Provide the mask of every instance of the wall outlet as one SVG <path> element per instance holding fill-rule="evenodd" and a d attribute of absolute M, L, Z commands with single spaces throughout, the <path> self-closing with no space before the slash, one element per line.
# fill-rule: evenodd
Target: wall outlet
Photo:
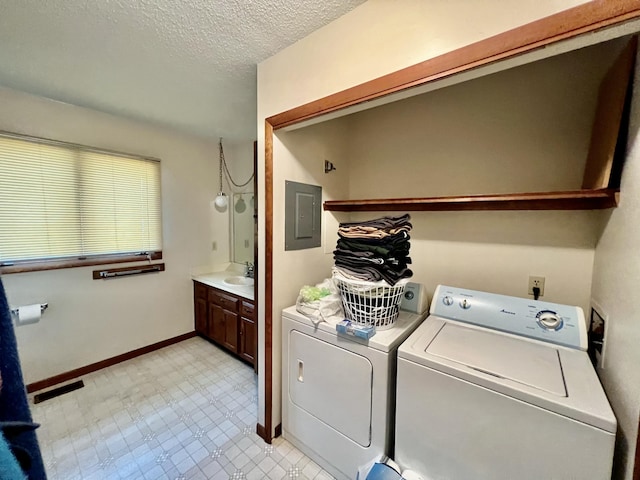
<path fill-rule="evenodd" d="M 528 290 L 528 294 L 534 296 L 533 288 L 537 287 L 541 290 L 539 295 L 541 298 L 544 294 L 545 277 L 537 276 L 529 276 Z"/>

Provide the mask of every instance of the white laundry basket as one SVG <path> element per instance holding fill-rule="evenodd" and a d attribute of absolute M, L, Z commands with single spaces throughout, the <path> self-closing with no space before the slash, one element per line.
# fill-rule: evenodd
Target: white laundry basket
<path fill-rule="evenodd" d="M 333 279 L 337 288 L 341 295 L 346 318 L 357 324 L 373 326 L 380 330 L 392 328 L 399 314 L 400 305 L 408 279 L 402 279 L 392 286 L 385 281 L 373 282 L 355 280 L 347 278 L 334 271 Z"/>

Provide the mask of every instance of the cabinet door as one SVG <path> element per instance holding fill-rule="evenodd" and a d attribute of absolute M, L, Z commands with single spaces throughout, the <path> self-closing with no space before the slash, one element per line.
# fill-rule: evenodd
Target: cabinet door
<path fill-rule="evenodd" d="M 224 346 L 236 354 L 238 351 L 238 330 L 239 332 L 238 323 L 238 316 L 236 313 L 223 309 L 224 325 L 224 337 L 222 342 Z"/>
<path fill-rule="evenodd" d="M 201 298 L 195 298 L 195 331 L 203 335 L 207 336 L 209 335 L 208 328 L 207 316 L 208 312 L 207 301 Z"/>
<path fill-rule="evenodd" d="M 213 340 L 219 343 L 224 343 L 225 335 L 225 310 L 218 305 L 209 302 L 209 323 L 208 336 Z"/>
<path fill-rule="evenodd" d="M 195 331 L 203 335 L 208 336 L 208 315 L 207 298 L 209 287 L 194 281 L 194 323 Z"/>
<path fill-rule="evenodd" d="M 240 327 L 239 354 L 242 358 L 246 360 L 256 367 L 257 336 L 255 321 L 249 318 L 241 317 L 240 322 Z"/>

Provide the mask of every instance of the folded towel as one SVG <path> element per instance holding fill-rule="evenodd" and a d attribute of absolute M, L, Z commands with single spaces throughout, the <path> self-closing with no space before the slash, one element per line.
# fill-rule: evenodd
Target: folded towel
<path fill-rule="evenodd" d="M 412 227 L 408 226 L 389 229 L 378 229 L 373 227 L 355 226 L 350 227 L 340 227 L 338 232 L 341 237 L 350 238 L 369 238 L 382 239 L 404 232 L 408 233 Z"/>
<path fill-rule="evenodd" d="M 399 280 L 412 277 L 413 273 L 410 269 L 406 268 L 400 271 L 394 272 L 387 270 L 379 269 L 369 266 L 350 266 L 346 267 L 337 265 L 334 267 L 347 278 L 355 280 L 362 280 L 371 282 L 375 282 L 383 280 L 387 282 L 389 285 L 394 286 Z"/>
<path fill-rule="evenodd" d="M 411 262 L 411 258 L 405 256 L 396 258 L 396 257 L 381 258 L 381 257 L 352 254 L 352 252 L 339 250 L 334 250 L 334 260 L 336 265 L 341 265 L 368 266 L 385 266 L 388 268 L 395 270 L 406 268 Z"/>
<path fill-rule="evenodd" d="M 377 229 L 389 229 L 408 226 L 410 230 L 412 226 L 410 222 L 410 214 L 405 214 L 401 216 L 395 217 L 387 216 L 367 221 L 353 222 L 348 222 L 340 223 L 339 227 L 349 228 L 350 227 L 357 227 L 361 226 L 366 227 L 373 227 Z"/>
<path fill-rule="evenodd" d="M 340 238 L 337 243 L 337 249 L 355 252 L 370 252 L 376 255 L 384 258 L 389 257 L 394 257 L 405 256 L 409 254 L 410 246 L 410 241 L 403 241 L 389 245 L 385 244 L 379 245 L 364 241 L 361 239 L 350 239 Z"/>
<path fill-rule="evenodd" d="M 408 242 L 410 238 L 408 231 L 402 230 L 396 233 L 387 235 L 383 237 L 379 238 L 373 236 L 356 234 L 352 236 L 346 236 L 339 229 L 338 234 L 341 239 L 348 239 L 370 245 L 376 245 L 389 247 L 402 245 L 404 242 Z"/>

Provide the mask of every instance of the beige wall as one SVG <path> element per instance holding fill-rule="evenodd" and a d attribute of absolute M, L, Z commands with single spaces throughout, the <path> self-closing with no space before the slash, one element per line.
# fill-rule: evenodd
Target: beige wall
<path fill-rule="evenodd" d="M 637 303 L 640 280 L 640 181 L 640 99 L 638 93 L 639 63 L 636 59 L 636 72 L 627 153 L 622 180 L 620 206 L 611 212 L 595 252 L 595 258 L 592 296 L 604 315 L 608 316 L 603 367 L 598 370 L 619 423 L 619 438 L 617 444 L 617 460 L 614 469 L 614 479 L 632 478 L 640 409 L 640 310 Z"/>
<path fill-rule="evenodd" d="M 344 156 L 347 131 L 342 121 L 322 124 L 303 130 L 292 132 L 282 132 L 274 136 L 274 146 L 280 153 L 278 166 L 275 170 L 273 182 L 280 188 L 274 188 L 274 206 L 273 247 L 274 264 L 273 273 L 273 291 L 278 293 L 273 296 L 274 310 L 279 312 L 294 303 L 302 285 L 314 285 L 328 277 L 333 261 L 332 255 L 325 254 L 325 246 L 329 243 L 331 252 L 335 243 L 327 242 L 325 236 L 332 238 L 338 226 L 333 214 L 323 212 L 322 217 L 323 238 L 321 247 L 304 250 L 285 251 L 284 187 L 286 179 L 323 187 L 323 199 L 340 198 L 346 190 L 348 175 L 348 165 Z M 281 351 L 281 333 L 279 327 L 274 329 L 273 348 L 276 353 Z M 324 159 L 332 161 L 340 174 L 334 173 L 324 174 Z M 274 378 L 278 378 L 281 367 L 280 354 L 274 355 L 273 364 Z M 274 403 L 280 404 L 280 388 L 273 388 Z M 275 411 L 273 421 L 276 425 L 280 422 L 280 411 Z"/>
<path fill-rule="evenodd" d="M 421 0 L 370 0 L 339 19 L 258 65 L 258 106 L 259 178 L 264 178 L 264 121 L 267 117 L 419 62 L 459 47 L 585 2 L 580 0 L 547 1 L 529 0 L 508 6 L 497 0 L 478 2 L 425 2 Z M 279 138 L 283 136 L 279 132 L 274 141 L 274 167 L 278 177 L 274 182 L 273 329 L 274 345 L 273 402 L 273 428 L 279 423 L 281 404 L 278 396 L 281 388 L 279 337 L 281 333 L 280 309 L 295 302 L 295 294 L 302 284 L 316 281 L 322 274 L 312 269 L 295 267 L 299 265 L 330 265 L 324 252 L 334 247 L 328 237 L 322 248 L 295 252 L 284 252 L 278 244 L 284 209 L 282 202 L 284 183 L 282 179 L 307 182 L 309 175 Z M 260 203 L 259 251 L 260 272 L 264 275 L 264 202 Z M 576 253 L 575 261 L 586 266 L 579 271 L 590 277 L 593 252 L 588 249 Z M 259 422 L 264 424 L 264 371 L 262 362 L 259 367 Z M 264 296 L 261 292 L 259 303 L 259 338 L 264 338 Z M 545 262 L 553 262 L 558 251 L 548 256 L 544 247 L 538 250 Z M 524 268 L 516 274 L 521 277 L 529 273 L 529 268 Z M 259 341 L 259 358 L 264 355 L 263 342 Z M 589 289 L 587 280 L 579 290 Z M 481 249 L 486 245 L 478 243 L 473 247 Z M 320 153 L 322 147 L 317 147 L 312 153 Z M 581 304 L 586 294 L 581 294 Z M 264 289 L 264 277 L 260 282 Z"/>
<path fill-rule="evenodd" d="M 258 127 L 262 128 L 261 119 L 417 63 L 474 42 L 586 2 L 585 0 L 525 0 L 507 3 L 494 0 L 471 2 L 464 0 L 395 0 L 370 0 L 344 16 L 259 64 L 259 91 L 258 106 L 265 110 L 258 114 Z"/>
<path fill-rule="evenodd" d="M 580 188 L 587 155 L 599 84 L 621 43 L 611 42 L 540 61 L 342 118 L 349 121 L 349 198 L 382 198 L 572 190 Z M 545 300 L 589 308 L 593 252 L 598 237 L 600 212 L 449 212 L 413 214 L 412 249 L 414 280 L 425 284 L 431 294 L 439 282 L 518 296 L 526 296 L 528 275 L 538 275 L 546 277 Z M 371 213 L 357 217 L 372 218 L 377 214 Z"/>
<path fill-rule="evenodd" d="M 622 43 L 615 41 L 564 54 L 424 94 L 349 116 L 352 126 L 349 155 L 351 170 L 349 186 L 351 198 L 377 197 L 381 198 L 398 196 L 400 184 L 403 196 L 410 197 L 568 190 L 580 188 L 589 146 L 590 137 L 600 82 Z"/>
<path fill-rule="evenodd" d="M 102 281 L 91 280 L 92 267 L 4 275 L 2 279 L 11 305 L 15 306 L 48 301 L 49 307 L 39 323 L 15 328 L 25 377 L 28 383 L 46 378 L 193 330 L 191 268 L 228 262 L 228 230 L 220 215 L 209 206 L 217 191 L 217 143 L 181 134 L 159 127 L 132 121 L 6 89 L 0 89 L 0 129 L 15 132 L 160 158 L 162 175 L 164 260 L 167 269 L 164 273 Z M 216 252 L 211 250 L 211 241 L 216 239 L 220 247 Z"/>

